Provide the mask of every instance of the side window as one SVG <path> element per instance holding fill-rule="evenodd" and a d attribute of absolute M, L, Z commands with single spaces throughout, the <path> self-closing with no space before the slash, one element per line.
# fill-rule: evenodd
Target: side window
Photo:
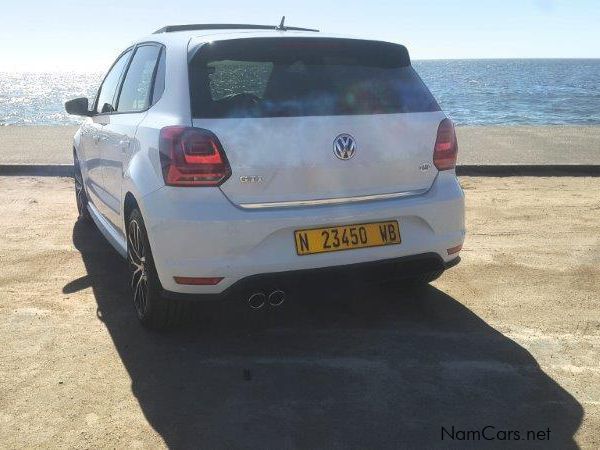
<path fill-rule="evenodd" d="M 106 76 L 101 86 L 97 96 L 96 113 L 107 113 L 115 111 L 115 93 L 125 66 L 126 66 L 132 51 L 129 50 L 119 57 L 119 58 L 114 64 Z"/>
<path fill-rule="evenodd" d="M 153 91 L 152 98 L 152 106 L 161 98 L 165 85 L 165 74 L 166 70 L 165 57 L 165 52 L 164 48 L 161 52 L 156 73 Z"/>
<path fill-rule="evenodd" d="M 124 80 L 118 102 L 117 109 L 118 112 L 131 112 L 142 111 L 148 108 L 150 104 L 152 83 L 155 69 L 161 48 L 155 45 L 144 45 L 137 48 L 130 65 Z"/>

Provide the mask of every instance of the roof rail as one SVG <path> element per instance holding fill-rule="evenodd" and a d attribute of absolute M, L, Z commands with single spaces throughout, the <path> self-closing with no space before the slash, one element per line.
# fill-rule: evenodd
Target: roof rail
<path fill-rule="evenodd" d="M 299 31 L 320 32 L 316 29 L 287 26 L 260 25 L 246 24 L 187 24 L 185 25 L 169 25 L 155 31 L 153 34 L 166 33 L 181 31 L 212 30 L 239 30 L 243 29 L 274 30 L 287 31 L 285 30 Z"/>

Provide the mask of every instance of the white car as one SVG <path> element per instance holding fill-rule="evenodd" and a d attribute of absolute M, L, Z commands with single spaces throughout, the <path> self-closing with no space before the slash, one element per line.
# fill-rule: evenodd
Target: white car
<path fill-rule="evenodd" d="M 149 327 L 160 328 L 175 323 L 188 299 L 219 299 L 232 294 L 243 297 L 253 309 L 280 305 L 294 285 L 313 282 L 342 283 L 349 278 L 389 280 L 407 278 L 425 283 L 437 278 L 445 269 L 456 264 L 465 235 L 464 196 L 455 174 L 457 143 L 453 127 L 411 65 L 405 46 L 386 42 L 329 36 L 307 29 L 250 25 L 184 25 L 166 27 L 128 47 L 110 68 L 91 106 L 85 98 L 68 101 L 67 112 L 87 117 L 74 138 L 75 187 L 80 218 L 92 219 L 111 244 L 129 261 L 133 300 L 140 321 Z"/>

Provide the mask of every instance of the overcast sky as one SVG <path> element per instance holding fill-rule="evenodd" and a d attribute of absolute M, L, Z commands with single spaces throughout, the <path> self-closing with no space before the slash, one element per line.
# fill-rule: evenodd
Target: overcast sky
<path fill-rule="evenodd" d="M 247 2 L 224 0 L 102 0 L 4 0 L 0 8 L 2 20 L 0 31 L 0 71 L 28 70 L 43 71 L 67 70 L 88 71 L 104 71 L 118 53 L 133 40 L 167 24 L 188 23 L 243 23 L 276 24 L 284 14 L 289 25 L 315 27 L 327 32 L 382 39 L 405 44 L 414 59 L 542 57 L 600 57 L 600 0 L 437 0 L 383 1 L 371 0 L 355 1 L 297 0 L 293 2 L 257 0 Z"/>

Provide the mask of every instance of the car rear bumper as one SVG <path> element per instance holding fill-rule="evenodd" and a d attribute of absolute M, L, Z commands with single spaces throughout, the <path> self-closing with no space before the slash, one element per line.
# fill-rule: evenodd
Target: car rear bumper
<path fill-rule="evenodd" d="M 277 290 L 289 292 L 309 286 L 313 287 L 338 285 L 347 286 L 359 281 L 366 284 L 371 283 L 384 283 L 438 271 L 444 271 L 460 263 L 460 257 L 456 256 L 448 262 L 444 262 L 440 256 L 434 253 L 429 253 L 384 260 L 322 268 L 308 269 L 253 275 L 239 280 L 222 292 L 217 294 L 190 294 L 175 292 L 163 289 L 162 293 L 165 298 L 180 300 L 220 300 L 230 296 L 243 295 L 258 291 L 267 293 Z"/>
<path fill-rule="evenodd" d="M 260 210 L 245 210 L 231 203 L 218 188 L 184 188 L 164 187 L 142 198 L 140 202 L 156 267 L 162 286 L 167 292 L 186 294 L 220 294 L 254 276 L 318 269 L 389 260 L 423 254 L 434 254 L 444 264 L 456 258 L 457 254 L 449 255 L 447 250 L 462 244 L 464 239 L 464 195 L 453 171 L 440 172 L 429 191 L 414 197 L 344 205 Z M 296 252 L 294 230 L 384 221 L 398 220 L 402 240 L 401 244 L 300 256 Z M 199 286 L 176 284 L 175 277 L 223 277 L 222 281 L 213 286 Z"/>

